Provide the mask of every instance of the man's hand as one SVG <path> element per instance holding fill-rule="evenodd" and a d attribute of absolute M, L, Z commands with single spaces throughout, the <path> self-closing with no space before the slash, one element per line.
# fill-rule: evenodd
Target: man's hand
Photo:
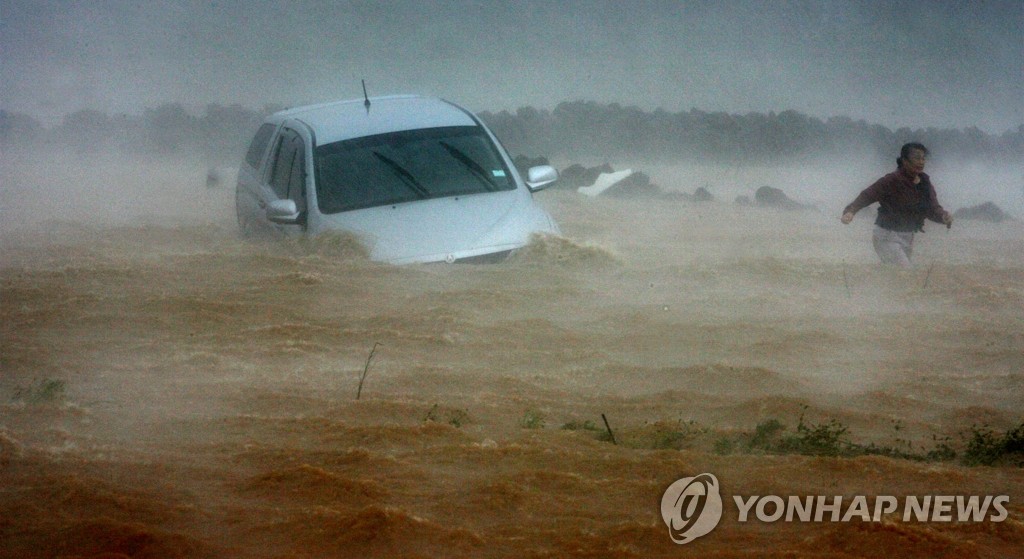
<path fill-rule="evenodd" d="M 847 212 L 842 215 L 841 220 L 842 224 L 850 224 L 854 217 L 854 214 L 851 212 Z M 951 221 L 951 216 L 950 219 Z"/>
<path fill-rule="evenodd" d="M 950 229 L 953 222 L 953 216 L 949 212 L 945 212 L 942 217 L 942 221 L 947 227 L 947 229 Z"/>

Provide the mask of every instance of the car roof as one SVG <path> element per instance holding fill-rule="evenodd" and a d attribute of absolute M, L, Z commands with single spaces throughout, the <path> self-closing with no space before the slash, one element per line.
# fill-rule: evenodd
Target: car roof
<path fill-rule="evenodd" d="M 468 111 L 446 100 L 412 95 L 400 95 L 381 97 L 371 97 L 369 111 L 365 106 L 365 98 L 298 107 L 278 112 L 268 117 L 267 122 L 279 123 L 289 119 L 301 120 L 313 130 L 318 145 L 354 138 L 404 130 L 451 126 L 476 126 L 477 123 Z"/>

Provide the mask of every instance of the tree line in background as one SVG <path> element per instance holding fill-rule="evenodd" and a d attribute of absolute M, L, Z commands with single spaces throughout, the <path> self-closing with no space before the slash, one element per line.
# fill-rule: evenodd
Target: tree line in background
<path fill-rule="evenodd" d="M 84 154 L 113 150 L 131 154 L 203 157 L 211 164 L 237 165 L 254 133 L 266 115 L 284 108 L 269 105 L 258 111 L 235 104 L 228 106 L 209 104 L 200 116 L 192 115 L 181 104 L 169 103 L 144 111 L 142 115 L 135 116 L 122 114 L 112 116 L 100 111 L 85 109 L 66 115 L 59 124 L 47 128 L 31 116 L 0 110 L 0 145 L 7 149 L 45 145 Z"/>
<path fill-rule="evenodd" d="M 663 110 L 647 111 L 615 104 L 579 101 L 561 103 L 551 111 L 525 107 L 514 112 L 480 113 L 481 117 L 512 153 L 563 157 L 573 160 L 584 157 L 618 160 L 625 159 L 742 162 L 791 161 L 845 153 L 872 154 L 884 160 L 894 159 L 901 145 L 911 141 L 921 141 L 936 155 L 952 158 L 1006 160 L 1007 156 L 1024 160 L 1024 124 L 999 135 L 988 134 L 975 127 L 960 129 L 890 129 L 882 125 L 840 116 L 823 120 L 791 110 L 781 112 L 734 114 L 697 110 L 671 113 Z"/>
<path fill-rule="evenodd" d="M 513 155 L 542 156 L 576 161 L 580 159 L 751 162 L 782 161 L 786 162 L 844 153 L 873 154 L 883 160 L 892 158 L 899 146 L 908 141 L 921 141 L 940 157 L 1003 161 L 1024 159 L 1024 124 L 1001 134 L 988 134 L 975 127 L 960 129 L 896 129 L 840 116 L 824 120 L 793 111 L 735 114 L 694 110 L 671 113 L 663 110 L 646 111 L 633 107 L 587 101 L 563 102 L 550 111 L 526 106 L 514 111 L 478 113 Z M 111 115 L 91 109 L 65 115 L 61 123 L 49 128 L 27 115 L 0 110 L 0 145 L 6 149 L 44 144 L 85 154 L 111 149 L 140 154 L 201 156 L 212 164 L 237 165 L 252 135 L 265 115 L 283 107 L 267 105 L 259 111 L 237 105 L 208 105 L 200 116 L 189 113 L 182 105 L 172 103 L 145 110 L 141 116 Z"/>

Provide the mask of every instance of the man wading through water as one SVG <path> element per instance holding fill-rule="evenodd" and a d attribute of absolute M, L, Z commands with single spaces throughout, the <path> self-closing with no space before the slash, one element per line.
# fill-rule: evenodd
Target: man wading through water
<path fill-rule="evenodd" d="M 910 266 L 914 233 L 922 231 L 925 218 L 951 227 L 953 216 L 939 205 L 935 190 L 928 175 L 923 173 L 928 151 L 921 143 L 907 143 L 901 149 L 897 171 L 884 176 L 867 188 L 845 209 L 841 218 L 842 224 L 849 224 L 858 211 L 876 202 L 880 204 L 873 234 L 873 245 L 882 262 L 906 267 Z"/>

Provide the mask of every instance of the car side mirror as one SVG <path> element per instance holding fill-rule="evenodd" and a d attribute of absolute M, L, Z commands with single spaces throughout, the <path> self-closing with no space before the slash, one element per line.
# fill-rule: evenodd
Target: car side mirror
<path fill-rule="evenodd" d="M 266 209 L 266 214 L 269 221 L 281 224 L 296 224 L 299 220 L 299 213 L 295 201 L 290 199 L 275 200 L 269 203 Z"/>
<path fill-rule="evenodd" d="M 551 166 L 545 165 L 531 167 L 528 171 L 528 177 L 526 183 L 529 188 L 532 192 L 536 192 L 545 188 L 558 179 L 558 171 Z"/>

